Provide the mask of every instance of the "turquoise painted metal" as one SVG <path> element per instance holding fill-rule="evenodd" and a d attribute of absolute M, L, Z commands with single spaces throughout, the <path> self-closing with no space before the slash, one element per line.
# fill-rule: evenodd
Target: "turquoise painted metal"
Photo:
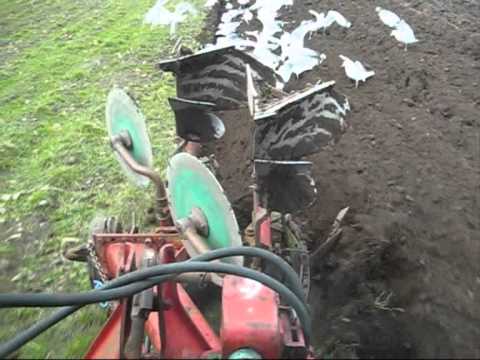
<path fill-rule="evenodd" d="M 187 153 L 179 153 L 170 159 L 169 166 L 167 170 L 168 189 L 167 190 L 171 213 L 174 220 L 185 218 L 189 216 L 193 208 L 198 208 L 202 211 L 206 218 L 208 223 L 208 237 L 205 238 L 206 243 L 210 249 L 216 249 L 242 245 L 238 224 L 230 204 L 225 196 L 222 188 L 215 177 L 203 163 L 197 158 Z M 243 264 L 242 258 L 225 259 L 226 262 L 239 264 Z M 191 252 L 194 250 L 186 248 Z M 198 254 L 189 254 L 193 256 Z"/>
<path fill-rule="evenodd" d="M 246 348 L 242 349 L 237 350 L 228 357 L 228 359 L 262 359 L 261 355 L 257 353 L 254 349 Z"/>
<path fill-rule="evenodd" d="M 110 138 L 115 135 L 119 134 L 126 131 L 130 136 L 132 142 L 132 146 L 129 150 L 134 159 L 140 164 L 151 168 L 153 163 L 152 150 L 145 122 L 145 118 L 129 95 L 119 88 L 115 88 L 110 91 L 108 96 L 106 108 L 106 117 L 107 127 Z M 148 185 L 149 179 L 132 171 L 116 153 L 117 158 L 121 165 L 123 170 L 131 181 L 137 185 L 142 186 Z"/>

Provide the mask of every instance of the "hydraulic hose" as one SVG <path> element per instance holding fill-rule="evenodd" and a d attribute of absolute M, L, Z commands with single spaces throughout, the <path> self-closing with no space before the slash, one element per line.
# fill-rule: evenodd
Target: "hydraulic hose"
<path fill-rule="evenodd" d="M 47 294 L 43 293 L 21 294 L 0 294 L 0 307 L 27 307 L 38 306 L 42 307 L 76 305 L 84 305 L 99 302 L 103 302 L 130 296 L 138 292 L 148 288 L 155 284 L 159 280 L 153 278 L 162 275 L 170 275 L 193 272 L 205 272 L 222 273 L 244 277 L 257 281 L 277 292 L 297 313 L 307 338 L 310 336 L 310 315 L 304 303 L 287 287 L 283 284 L 267 275 L 254 270 L 235 265 L 220 263 L 210 263 L 195 261 L 166 264 L 151 267 L 135 271 L 124 276 L 131 275 L 128 280 L 130 285 L 111 290 L 93 290 L 85 293 L 63 294 Z M 142 281 L 141 283 L 130 284 L 137 281 Z M 151 281 L 143 281 L 151 277 Z"/>
<path fill-rule="evenodd" d="M 171 274 L 175 275 L 194 271 L 183 269 L 193 267 L 198 261 L 196 258 L 195 261 L 159 265 L 131 272 L 109 282 L 111 290 L 95 290 L 79 293 L 59 294 L 37 293 L 26 293 L 0 294 L 0 307 L 48 307 L 78 305 L 84 305 L 101 302 L 110 301 L 115 299 L 127 297 L 144 290 L 154 285 L 157 279 L 147 279 L 156 276 Z M 253 270 L 237 266 L 229 266 L 227 270 L 234 275 L 240 275 L 234 272 L 251 272 L 244 277 L 250 277 L 254 276 Z M 226 250 L 224 253 L 220 252 L 204 260 L 202 255 L 202 261 L 207 261 L 220 257 L 218 256 L 230 253 Z M 298 290 L 293 293 L 304 303 L 303 290 Z M 216 272 L 211 270 L 212 266 L 202 263 L 199 267 L 206 268 L 205 272 Z M 283 260 L 267 251 L 264 251 L 268 254 L 272 255 L 271 259 L 277 259 L 286 264 Z M 298 281 L 295 281 L 296 275 L 293 273 L 295 277 L 292 280 L 292 288 L 298 286 Z M 283 273 L 290 274 L 288 270 Z M 153 275 L 144 275 L 148 273 Z"/>
<path fill-rule="evenodd" d="M 277 266 L 286 276 L 287 283 L 292 287 L 292 291 L 301 299 L 305 299 L 305 295 L 298 278 L 291 266 L 282 259 L 268 251 L 262 249 L 249 247 L 238 247 L 234 248 L 229 248 L 209 251 L 210 252 L 191 259 L 188 261 L 209 261 L 232 256 L 255 256 L 271 262 Z M 49 317 L 41 320 L 0 346 L 0 359 L 17 350 L 28 342 L 60 321 L 80 309 L 83 305 L 76 305 L 62 308 Z M 102 292 L 120 285 L 125 279 L 119 278 L 103 286 Z M 157 283 L 173 279 L 173 275 L 156 277 L 155 280 Z M 113 283 L 118 280 L 121 280 L 118 285 Z M 310 329 L 305 329 L 306 334 Z"/>

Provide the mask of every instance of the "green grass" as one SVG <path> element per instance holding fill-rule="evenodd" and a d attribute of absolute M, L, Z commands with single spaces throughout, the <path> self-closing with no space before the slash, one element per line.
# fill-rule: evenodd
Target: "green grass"
<path fill-rule="evenodd" d="M 167 97 L 175 94 L 173 76 L 161 73 L 153 67 L 159 59 L 168 58 L 176 38 L 170 37 L 168 28 L 147 26 L 142 23 L 144 14 L 154 4 L 154 0 L 92 0 L 84 1 L 66 0 L 18 1 L 0 0 L 0 130 L 0 195 L 14 198 L 0 200 L 0 224 L 22 222 L 29 237 L 28 244 L 18 244 L 29 251 L 16 251 L 10 243 L 0 245 L 0 258 L 19 252 L 17 289 L 84 290 L 88 288 L 88 279 L 84 266 L 61 261 L 62 239 L 71 237 L 83 239 L 87 235 L 89 222 L 98 212 L 128 217 L 133 209 L 142 217 L 151 197 L 151 190 L 137 190 L 125 180 L 108 144 L 104 116 L 105 98 L 114 84 L 125 88 L 134 95 L 147 119 L 158 171 L 164 169 L 168 156 L 174 148 L 173 118 L 167 102 Z M 20 357 L 77 357 L 82 355 L 106 315 L 96 307 L 91 306 L 50 330 L 23 348 Z M 2 311 L 0 318 L 0 341 L 4 340 L 48 313 L 33 308 Z M 176 36 L 182 36 L 184 45 L 194 48 L 198 46 L 196 40 L 202 28 L 204 13 L 200 12 L 178 27 Z M 47 230 L 37 234 L 41 222 L 47 223 Z M 204 0 L 192 0 L 199 10 Z"/>

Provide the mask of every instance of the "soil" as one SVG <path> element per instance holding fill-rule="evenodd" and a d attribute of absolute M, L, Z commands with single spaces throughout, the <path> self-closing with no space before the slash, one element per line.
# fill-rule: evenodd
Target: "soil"
<path fill-rule="evenodd" d="M 376 2 L 366 0 L 346 1 L 323 0 L 320 5 L 310 0 L 295 0 L 293 7 L 283 8 L 282 20 L 295 25 L 309 17 L 308 10 L 324 11 L 335 8 L 354 24 L 349 30 L 332 27 L 327 34 L 315 34 L 305 45 L 328 55 L 324 63 L 288 85 L 287 90 L 297 90 L 321 80 L 336 80 L 336 91 L 346 94 L 352 106 L 348 131 L 337 145 L 309 158 L 314 164 L 314 174 L 318 187 L 317 203 L 300 216 L 315 248 L 324 241 L 338 212 L 345 206 L 350 207 L 340 244 L 326 257 L 313 264 L 314 278 L 310 299 L 315 315 L 314 324 L 315 346 L 320 356 L 376 358 L 423 357 L 480 357 L 480 119 L 480 33 L 478 26 L 480 2 L 466 0 L 432 1 L 395 0 Z M 214 146 L 219 165 L 218 176 L 235 207 L 241 226 L 247 225 L 251 207 L 250 197 L 235 201 L 248 192 L 251 184 L 251 125 L 246 112 L 223 114 L 227 130 L 226 136 Z M 413 26 L 420 41 L 405 52 L 378 18 L 374 10 L 377 5 L 393 10 Z M 340 54 L 360 60 L 375 70 L 377 74 L 357 89 L 346 77 L 339 58 Z M 218 20 L 217 7 L 212 18 Z"/>

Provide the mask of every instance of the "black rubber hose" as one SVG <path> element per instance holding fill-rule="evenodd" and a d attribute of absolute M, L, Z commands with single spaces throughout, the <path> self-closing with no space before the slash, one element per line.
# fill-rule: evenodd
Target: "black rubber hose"
<path fill-rule="evenodd" d="M 286 301 L 297 313 L 305 333 L 305 337 L 308 343 L 311 333 L 311 319 L 303 303 L 297 298 L 293 292 L 284 285 L 276 280 L 262 273 L 246 268 L 235 265 L 216 263 L 195 262 L 177 263 L 168 264 L 135 271 L 135 273 L 140 274 L 145 278 L 151 278 L 150 281 L 146 281 L 139 285 L 139 287 L 134 289 L 140 291 L 144 288 L 150 288 L 153 282 L 158 283 L 158 278 L 154 280 L 152 277 L 162 274 L 174 274 L 192 272 L 204 272 L 225 273 L 240 276 L 258 281 L 271 288 L 283 297 Z M 83 304 L 90 302 L 100 302 L 112 300 L 111 296 L 106 296 L 110 290 L 94 290 L 97 296 L 94 300 L 91 292 L 84 294 L 69 294 L 63 295 L 39 294 L 34 294 L 42 304 L 34 304 L 38 305 L 57 306 L 61 303 L 65 304 L 68 300 L 77 305 L 80 301 Z M 14 297 L 8 297 L 8 301 L 15 300 L 27 305 L 32 305 L 33 301 L 22 300 L 17 296 Z M 128 292 L 123 288 L 115 289 L 122 292 L 122 297 L 126 297 L 132 295 L 132 291 Z M 0 352 L 0 357 L 4 354 Z"/>
<path fill-rule="evenodd" d="M 56 324 L 74 313 L 83 307 L 83 305 L 71 306 L 63 307 L 50 316 L 39 321 L 13 338 L 0 345 L 0 359 L 6 358 L 6 357 L 19 349 L 33 339 Z M 157 277 L 156 280 L 159 283 L 170 280 L 175 276 L 168 275 L 168 276 Z M 99 290 L 106 291 L 111 288 L 108 284 Z"/>
<path fill-rule="evenodd" d="M 310 338 L 310 332 L 311 322 L 309 313 L 304 303 L 287 287 L 283 284 L 267 275 L 257 271 L 236 265 L 220 263 L 211 263 L 195 261 L 180 263 L 173 263 L 155 266 L 135 271 L 124 276 L 132 275 L 129 283 L 134 282 L 142 281 L 140 284 L 137 283 L 111 290 L 95 290 L 84 293 L 68 294 L 47 294 L 43 293 L 23 294 L 0 294 L 0 306 L 6 306 L 11 307 L 40 306 L 44 307 L 53 306 L 80 305 L 109 301 L 114 299 L 127 297 L 152 286 L 152 283 L 158 279 L 150 279 L 151 281 L 143 282 L 143 280 L 163 275 L 169 275 L 193 272 L 205 272 L 222 273 L 234 275 L 252 279 L 257 281 L 277 292 L 297 313 L 305 333 L 306 338 Z"/>
<path fill-rule="evenodd" d="M 244 256 L 257 256 L 274 263 L 287 275 L 287 280 L 296 294 L 305 296 L 301 284 L 297 286 L 293 284 L 300 284 L 298 277 L 289 264 L 277 256 L 263 249 L 248 247 L 238 247 L 236 248 L 230 248 L 214 250 L 206 254 L 201 255 L 191 259 L 188 261 L 202 261 L 213 260 L 225 257 L 246 255 Z M 3 358 L 20 348 L 43 332 L 81 308 L 83 306 L 76 306 L 64 307 L 49 317 L 41 320 L 0 346 L 0 358 Z M 109 283 L 104 286 L 101 290 L 105 290 L 115 287 Z M 163 281 L 173 278 L 172 276 L 165 276 Z"/>
<path fill-rule="evenodd" d="M 186 262 L 199 261 L 204 262 L 216 260 L 229 257 L 241 256 L 258 257 L 270 262 L 280 269 L 283 273 L 288 286 L 295 295 L 304 303 L 307 308 L 305 292 L 298 276 L 291 266 L 283 259 L 269 251 L 263 249 L 251 247 L 241 247 L 228 248 L 213 250 L 189 260 Z M 143 277 L 139 276 L 137 272 L 132 272 L 123 275 L 107 283 L 111 284 L 115 287 L 128 284 L 135 280 L 138 281 L 145 279 Z"/>
<path fill-rule="evenodd" d="M 199 261 L 198 258 L 207 261 L 217 258 L 230 252 L 227 251 L 223 252 L 218 252 L 213 256 L 200 256 L 193 261 L 166 264 L 154 266 L 128 273 L 109 282 L 109 290 L 102 289 L 79 293 L 59 294 L 35 293 L 23 293 L 0 294 L 0 308 L 9 307 L 49 307 L 79 305 L 86 305 L 94 303 L 109 301 L 130 296 L 155 285 L 156 279 L 147 279 L 156 276 L 172 274 L 172 275 L 184 272 L 194 272 L 194 270 L 176 270 L 181 269 L 192 268 L 194 263 L 201 263 L 200 267 L 206 269 L 205 272 L 213 272 L 208 264 Z M 256 280 L 255 276 L 262 273 L 239 266 L 231 265 L 226 268 L 227 273 L 243 276 L 236 272 L 244 272 L 246 277 L 252 278 Z M 283 260 L 275 255 L 264 250 L 273 259 L 280 260 L 280 264 L 285 263 Z M 303 296 L 303 290 L 299 289 L 294 293 L 297 298 L 299 293 Z M 291 285 L 298 286 L 298 282 L 294 281 L 299 277 L 294 277 Z M 304 298 L 300 296 L 300 300 L 305 303 Z M 290 274 L 287 270 L 285 273 Z M 267 286 L 271 287 L 267 282 Z"/>
<path fill-rule="evenodd" d="M 0 308 L 35 307 L 47 307 L 82 306 L 97 303 L 115 300 L 131 296 L 155 285 L 159 279 L 153 278 L 142 281 L 133 281 L 128 284 L 121 286 L 116 286 L 112 289 L 98 289 L 80 293 L 34 293 L 12 294 L 0 294 Z"/>
<path fill-rule="evenodd" d="M 207 253 L 198 256 L 192 259 L 192 261 L 211 261 L 222 258 L 236 256 L 258 257 L 273 264 L 275 266 L 285 275 L 285 280 L 289 288 L 305 303 L 307 302 L 306 295 L 298 275 L 292 267 L 282 258 L 267 250 L 254 247 L 238 246 L 240 247 L 235 247 L 213 250 Z"/>

